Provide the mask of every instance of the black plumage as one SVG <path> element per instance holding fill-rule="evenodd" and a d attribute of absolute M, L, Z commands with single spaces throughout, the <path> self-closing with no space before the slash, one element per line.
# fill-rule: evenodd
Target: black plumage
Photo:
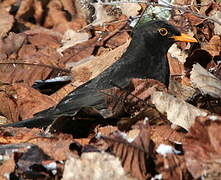
<path fill-rule="evenodd" d="M 138 27 L 138 28 L 134 33 L 130 44 L 127 50 L 120 59 L 96 77 L 82 85 L 70 93 L 65 97 L 55 106 L 44 111 L 37 113 L 33 118 L 8 125 L 8 126 L 23 127 L 39 127 L 48 126 L 52 121 L 60 116 L 74 116 L 78 110 L 84 107 L 93 107 L 100 110 L 105 109 L 104 104 L 104 95 L 99 90 L 109 89 L 116 85 L 120 87 L 125 87 L 131 78 L 150 78 L 158 80 L 168 86 L 169 82 L 169 67 L 166 55 L 168 50 L 173 43 L 177 40 L 179 41 L 194 42 L 194 38 L 185 36 L 182 40 L 178 38 L 184 36 L 173 26 L 164 21 L 159 20 L 155 20 L 146 23 Z"/>

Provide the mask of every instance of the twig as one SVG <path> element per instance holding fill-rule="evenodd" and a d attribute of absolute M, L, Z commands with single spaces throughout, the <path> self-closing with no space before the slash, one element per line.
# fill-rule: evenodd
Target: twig
<path fill-rule="evenodd" d="M 17 65 L 15 64 L 20 65 L 24 65 L 33 66 L 37 66 L 44 67 L 56 70 L 61 71 L 68 73 L 71 73 L 71 71 L 67 69 L 57 67 L 44 64 L 35 64 L 31 63 L 17 62 L 0 62 L 0 65 Z"/>
<path fill-rule="evenodd" d="M 106 2 L 100 2 L 102 1 L 97 2 L 98 4 L 107 5 L 113 5 L 127 3 L 144 3 L 148 5 L 152 6 L 156 7 L 155 6 L 167 8 L 178 10 L 179 10 L 186 13 L 190 13 L 200 18 L 205 19 L 209 21 L 211 21 L 220 25 L 221 25 L 221 21 L 208 16 L 202 15 L 196 12 L 191 11 L 193 10 L 187 9 L 190 7 L 194 5 L 188 5 L 181 6 L 169 4 L 170 3 L 164 4 L 152 3 L 145 0 L 129 0 L 127 1 L 122 1 Z M 198 4 L 196 5 L 193 6 L 207 6 L 205 5 L 201 5 Z M 97 3 L 93 3 L 91 4 L 95 4 Z"/>
<path fill-rule="evenodd" d="M 109 39 L 119 32 L 120 30 L 124 29 L 127 24 L 128 23 L 124 23 L 119 26 L 119 27 L 109 34 L 104 38 L 100 41 L 97 42 L 97 46 L 103 46 L 104 43 Z"/>

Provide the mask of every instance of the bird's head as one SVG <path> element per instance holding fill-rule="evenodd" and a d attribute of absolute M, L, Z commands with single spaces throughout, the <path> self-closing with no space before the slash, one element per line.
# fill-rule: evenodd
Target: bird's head
<path fill-rule="evenodd" d="M 152 44 L 151 48 L 152 47 L 154 48 L 158 47 L 162 47 L 166 52 L 168 50 L 171 45 L 175 42 L 179 41 L 184 42 L 197 42 L 197 40 L 191 36 L 182 33 L 176 28 L 172 25 L 167 23 L 166 21 L 158 20 L 153 20 L 144 24 L 139 27 L 138 28 L 137 32 L 135 32 L 136 36 L 143 37 L 145 42 L 146 41 L 148 44 Z"/>

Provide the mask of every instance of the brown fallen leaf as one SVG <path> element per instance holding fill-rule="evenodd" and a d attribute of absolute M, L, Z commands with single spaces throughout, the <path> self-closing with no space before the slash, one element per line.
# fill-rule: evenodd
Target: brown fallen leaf
<path fill-rule="evenodd" d="M 63 71 L 62 68 L 58 71 L 56 69 L 58 69 L 54 66 L 48 66 L 40 63 L 34 64 L 36 63 L 27 63 L 23 62 L 19 61 L 21 62 L 5 62 L 7 63 L 2 62 L 2 64 L 0 61 L 0 81 L 10 84 L 15 83 L 22 82 L 26 83 L 30 86 L 32 86 L 36 80 L 44 80 L 51 74 L 49 73 L 55 72 L 55 74 L 57 74 L 56 72 L 61 71 L 59 72 Z M 45 58 L 44 56 L 43 59 Z"/>
<path fill-rule="evenodd" d="M 68 11 L 73 17 L 76 13 L 75 10 L 75 2 L 71 0 L 61 0 L 61 1 L 63 5 L 64 10 Z"/>
<path fill-rule="evenodd" d="M 41 137 L 35 138 L 30 139 L 28 142 L 29 142 L 36 145 L 41 149 L 49 156 L 53 159 L 57 161 L 62 161 L 67 159 L 67 154 L 70 152 L 69 147 L 71 143 L 73 143 L 74 140 L 71 135 L 65 134 L 58 134 L 60 135 L 56 135 L 50 138 Z"/>
<path fill-rule="evenodd" d="M 28 37 L 28 41 L 34 46 L 38 48 L 43 48 L 47 47 L 56 49 L 56 48 L 60 47 L 61 43 L 60 45 L 60 38 L 57 37 L 59 36 L 53 36 L 49 34 L 45 33 L 37 33 L 39 34 L 29 35 Z"/>
<path fill-rule="evenodd" d="M 28 35 L 23 33 L 17 34 L 10 33 L 8 37 L 0 41 L 0 55 L 2 58 L 0 64 L 0 81 L 7 83 L 24 82 L 28 83 L 30 86 L 37 80 L 43 80 L 49 76 L 56 69 L 58 63 L 59 55 L 56 51 L 56 47 L 60 44 L 58 43 L 59 37 L 55 36 L 45 33 L 44 35 L 40 33 L 34 33 L 33 35 L 30 30 Z M 33 65 L 35 64 L 41 64 L 39 65 Z"/>
<path fill-rule="evenodd" d="M 207 113 L 187 103 L 183 100 L 176 98 L 171 95 L 164 92 L 161 92 L 157 91 L 153 93 L 152 98 L 152 103 L 156 106 L 157 110 L 161 112 L 162 113 L 167 113 L 167 119 L 173 124 L 178 125 L 182 127 L 187 130 L 188 130 L 195 121 L 195 118 L 198 116 L 203 116 L 207 115 Z"/>
<path fill-rule="evenodd" d="M 221 98 L 221 80 L 220 80 L 201 66 L 199 64 L 195 64 L 191 72 L 191 77 L 190 77 L 192 82 L 194 86 L 200 90 L 203 94 L 208 94 L 212 96 L 213 97 L 217 98 Z"/>
<path fill-rule="evenodd" d="M 44 132 L 40 129 L 34 128 L 33 129 L 23 128 L 13 128 L 10 127 L 6 128 L 0 128 L 0 144 L 16 144 L 28 142 L 29 140 L 41 137 L 41 134 Z"/>
<path fill-rule="evenodd" d="M 9 157 L 8 158 L 8 159 L 3 161 L 2 163 L 1 161 L 0 170 L 0 179 L 2 180 L 6 180 L 8 179 L 7 176 L 8 175 L 11 173 L 13 173 L 15 169 L 16 165 L 13 157 L 11 156 Z"/>
<path fill-rule="evenodd" d="M 47 7 L 47 15 L 44 22 L 44 27 L 51 28 L 52 28 L 57 31 L 60 32 L 64 33 L 66 30 L 70 28 L 70 25 L 67 18 L 67 14 L 65 10 L 63 10 L 63 6 L 62 2 L 57 0 L 53 0 L 48 3 L 46 9 Z"/>
<path fill-rule="evenodd" d="M 31 86 L 37 80 L 45 80 L 46 78 L 50 78 L 50 76 L 55 76 L 62 71 L 65 72 L 57 67 L 62 67 L 62 64 L 59 64 L 58 59 L 59 61 L 60 56 L 56 50 L 60 43 L 59 42 L 60 36 L 53 32 L 42 31 L 45 33 L 36 32 L 31 30 L 26 34 L 17 34 L 7 38 L 6 45 L 9 49 L 9 50 L 2 48 L 5 52 L 4 54 L 6 58 L 0 62 L 1 71 L 0 72 L 0 80 L 6 83 L 24 82 L 29 84 Z M 20 40 L 24 36 L 26 37 L 21 43 Z"/>
<path fill-rule="evenodd" d="M 119 133 L 115 134 L 111 137 L 103 136 L 100 137 L 109 144 L 109 148 L 116 156 L 120 158 L 123 166 L 126 172 L 128 172 L 133 176 L 141 180 L 145 179 L 150 176 L 152 165 L 151 163 L 152 159 L 151 158 L 153 145 L 150 140 L 150 129 L 146 127 L 141 127 L 140 133 L 139 134 L 134 141 L 130 143 L 122 137 Z"/>
<path fill-rule="evenodd" d="M 70 47 L 64 51 L 63 52 L 63 57 L 60 58 L 60 63 L 64 63 L 64 64 L 72 62 L 77 62 L 87 57 L 91 56 L 96 44 L 98 37 L 93 37 L 95 38 L 90 39 L 87 41 L 86 41 L 79 43 L 72 47 Z"/>
<path fill-rule="evenodd" d="M 50 97 L 42 94 L 36 90 L 30 87 L 25 84 L 15 84 L 14 86 L 13 84 L 14 91 L 15 91 L 17 95 L 16 102 L 18 107 L 17 107 L 19 111 L 19 114 L 22 119 L 26 119 L 32 117 L 33 115 L 34 114 L 38 112 L 48 108 L 54 105 L 55 104 L 54 100 Z"/>
<path fill-rule="evenodd" d="M 4 37 L 9 30 L 11 29 L 14 22 L 14 17 L 7 12 L 4 8 L 0 8 L 0 18 L 1 16 L 0 25 L 0 38 Z"/>
<path fill-rule="evenodd" d="M 189 170 L 195 179 L 202 177 L 206 179 L 217 179 L 217 180 L 221 178 L 220 173 L 221 175 L 221 165 L 220 161 L 221 155 L 221 147 L 220 145 L 221 137 L 220 133 L 221 129 L 221 118 L 214 116 L 208 116 L 207 118 L 203 117 L 203 122 L 200 117 L 192 126 L 184 142 L 183 146 L 185 153 L 184 154 L 188 170 Z"/>
<path fill-rule="evenodd" d="M 183 75 L 184 73 L 184 65 L 180 62 L 171 56 L 172 55 L 168 53 L 168 57 L 167 55 L 168 59 L 170 68 L 170 75 Z"/>
<path fill-rule="evenodd" d="M 69 149 L 70 144 L 73 143 L 74 140 L 71 135 L 64 134 L 56 135 L 52 136 L 54 137 L 46 137 L 42 134 L 43 132 L 42 130 L 34 128 L 35 129 L 23 128 L 1 128 L 0 131 L 0 144 L 19 144 L 22 146 L 23 143 L 24 147 L 28 146 L 28 145 L 33 144 L 37 146 L 41 149 L 49 156 L 53 159 L 59 161 L 66 160 Z M 11 152 L 6 152 L 9 154 L 13 153 L 13 151 Z M 27 145 L 25 145 L 26 142 Z"/>
<path fill-rule="evenodd" d="M 217 23 L 214 23 L 214 27 L 215 25 L 214 30 L 214 34 L 217 35 L 221 35 L 221 25 Z M 210 17 L 214 18 L 216 21 L 220 21 L 221 17 L 221 12 L 220 11 L 216 11 L 218 12 L 214 12 L 216 13 Z"/>
<path fill-rule="evenodd" d="M 202 47 L 202 49 L 206 50 L 207 51 L 213 56 L 218 56 L 220 54 L 221 50 L 221 40 L 220 36 L 216 35 L 214 35 L 210 40 L 209 42 L 204 44 Z"/>
<path fill-rule="evenodd" d="M 150 126 L 151 130 L 151 138 L 153 141 L 156 147 L 157 147 L 161 144 L 171 144 L 171 142 L 175 142 L 182 143 L 184 139 L 184 137 L 186 133 L 177 131 L 171 128 L 171 126 L 167 124 L 168 125 L 152 125 Z"/>
<path fill-rule="evenodd" d="M 26 36 L 24 33 L 15 34 L 15 33 L 10 32 L 8 36 L 6 38 L 2 39 L 0 39 L 0 53 L 1 61 L 6 58 L 10 55 L 17 52 L 21 47 L 25 41 L 27 37 Z"/>
<path fill-rule="evenodd" d="M 0 100 L 1 104 L 0 107 L 0 111 L 1 115 L 7 118 L 7 121 L 16 122 L 19 120 L 19 111 L 16 102 L 16 94 L 14 90 L 11 86 L 1 86 L 0 96 Z"/>
<path fill-rule="evenodd" d="M 177 155 L 173 154 L 167 154 L 166 158 L 158 154 L 156 156 L 155 164 L 156 162 L 157 171 L 161 176 L 162 178 L 160 179 L 170 180 L 174 179 L 179 180 L 183 179 L 188 180 L 193 179 L 189 172 L 188 171 L 185 162 L 184 157 L 182 156 Z"/>
<path fill-rule="evenodd" d="M 157 80 L 149 79 L 138 79 L 134 78 L 129 81 L 127 86 L 123 88 L 119 87 L 115 87 L 110 89 L 100 91 L 106 95 L 106 101 L 107 107 L 106 111 L 99 112 L 105 117 L 118 116 L 121 114 L 126 112 L 126 113 L 131 115 L 131 117 L 135 116 L 141 112 L 147 109 L 150 98 L 150 97 L 153 93 L 154 92 L 158 90 L 161 91 L 166 91 L 166 89 L 164 85 L 158 81 Z"/>
<path fill-rule="evenodd" d="M 12 122 L 16 122 L 20 120 L 18 119 L 24 119 L 32 117 L 33 115 L 41 110 L 43 110 L 52 106 L 56 103 L 55 102 L 54 100 L 48 96 L 42 94 L 36 90 L 30 87 L 26 84 L 15 84 L 11 86 L 5 86 L 1 87 L 0 98 L 1 101 L 0 112 L 3 116 L 7 118 L 7 123 Z"/>
<path fill-rule="evenodd" d="M 21 1 L 20 5 L 15 17 L 17 18 L 15 19 L 21 19 L 19 18 L 23 19 L 22 18 L 27 18 L 32 13 L 28 12 L 33 6 L 34 2 L 34 0 L 24 0 L 22 1 Z M 26 15 L 24 16 L 22 17 L 22 15 Z M 25 14 L 26 13 L 28 14 Z"/>
<path fill-rule="evenodd" d="M 129 34 L 125 31 L 121 32 L 116 33 L 116 35 L 115 35 L 106 41 L 105 46 L 106 46 L 113 49 L 114 48 L 118 47 L 126 43 L 127 43 L 130 38 Z"/>
<path fill-rule="evenodd" d="M 202 22 L 206 20 L 204 19 L 199 17 L 194 15 L 195 14 L 189 13 L 185 13 L 184 15 L 190 22 L 192 26 L 196 26 L 202 23 L 204 23 Z"/>
<path fill-rule="evenodd" d="M 57 50 L 60 54 L 67 49 L 74 46 L 75 45 L 83 42 L 88 40 L 90 36 L 89 33 L 83 32 L 77 32 L 70 29 L 66 31 L 63 36 L 61 42 L 62 42 L 62 46 L 57 49 Z"/>

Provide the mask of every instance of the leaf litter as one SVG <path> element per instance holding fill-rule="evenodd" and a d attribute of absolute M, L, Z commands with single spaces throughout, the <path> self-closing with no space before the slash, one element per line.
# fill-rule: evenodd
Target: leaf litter
<path fill-rule="evenodd" d="M 220 3 L 216 1 L 181 1 L 177 0 L 176 5 L 188 5 L 189 11 L 182 14 L 176 9 L 166 10 L 170 22 L 175 25 L 183 32 L 188 32 L 198 39 L 199 43 L 192 46 L 184 43 L 177 43 L 170 50 L 168 54 L 171 73 L 171 84 L 168 91 L 160 82 L 149 79 L 132 79 L 126 88 L 117 87 L 100 92 L 106 97 L 106 113 L 100 112 L 98 118 L 92 118 L 87 114 L 92 109 L 82 109 L 75 115 L 74 128 L 70 128 L 73 120 L 63 116 L 55 122 L 52 127 L 45 130 L 21 128 L 0 128 L 0 178 L 13 177 L 25 179 L 47 178 L 56 179 L 116 179 L 195 179 L 199 178 L 210 179 L 220 179 L 220 120 L 221 110 L 220 88 L 221 72 L 220 59 L 221 55 L 220 42 L 220 24 L 208 21 L 210 17 L 218 22 L 220 14 Z M 0 110 L 1 116 L 0 123 L 16 122 L 31 117 L 36 113 L 54 105 L 72 90 L 96 76 L 119 58 L 126 49 L 131 38 L 131 29 L 127 23 L 128 17 L 134 17 L 140 15 L 145 8 L 146 4 L 130 3 L 110 4 L 106 5 L 90 2 L 86 0 L 79 1 L 61 0 L 42 1 L 30 0 L 19 1 L 5 0 L 0 2 L 0 62 L 0 95 L 1 103 Z M 47 86 L 47 79 L 68 75 L 73 82 L 57 86 L 55 91 L 52 86 Z M 36 90 L 33 85 L 37 80 L 41 80 L 52 94 L 45 94 L 41 91 Z M 173 150 L 163 155 L 159 153 L 159 147 Z M 155 14 L 148 14 L 148 18 L 152 18 Z M 201 17 L 193 15 L 200 12 Z M 208 19 L 201 16 L 208 16 Z M 87 127 L 83 128 L 86 123 Z"/>

